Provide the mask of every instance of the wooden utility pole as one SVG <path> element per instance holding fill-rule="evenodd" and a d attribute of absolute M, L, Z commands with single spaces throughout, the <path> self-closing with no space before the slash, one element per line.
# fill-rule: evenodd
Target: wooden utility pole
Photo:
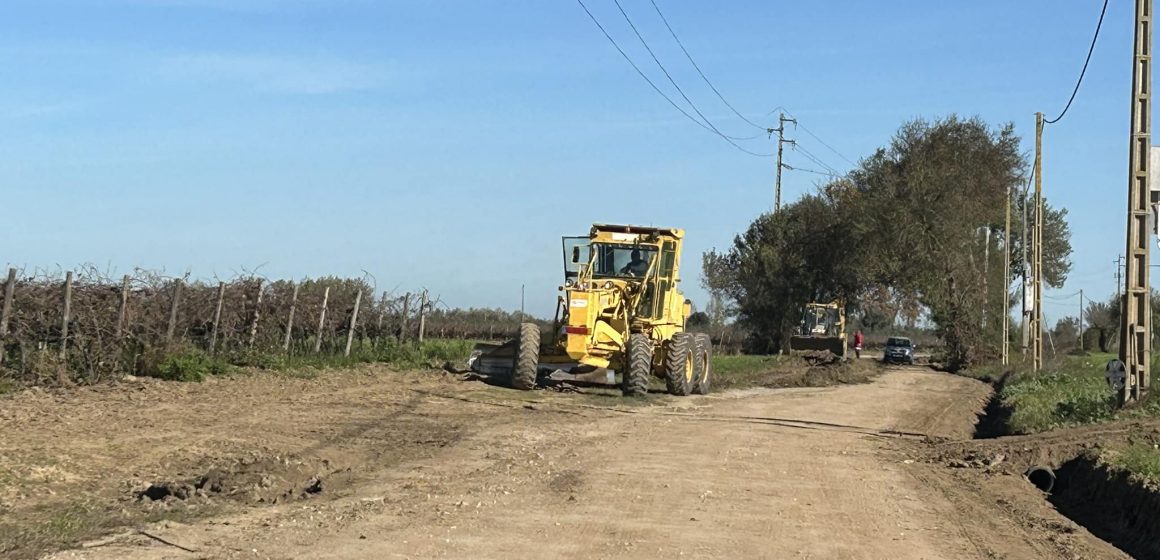
<path fill-rule="evenodd" d="M 787 119 L 784 113 L 779 113 L 779 127 L 775 129 L 766 129 L 771 136 L 775 131 L 778 135 L 778 141 L 776 171 L 775 194 L 775 203 L 774 208 L 775 212 L 780 210 L 781 202 L 781 182 L 783 165 L 783 150 L 786 143 L 791 144 L 795 144 L 795 140 L 788 140 L 784 138 L 784 125 L 787 121 L 796 124 L 796 119 Z"/>
<path fill-rule="evenodd" d="M 1151 235 L 1149 228 L 1149 215 L 1154 201 L 1149 186 L 1151 131 L 1151 80 L 1152 0 L 1135 0 L 1134 56 L 1131 105 L 1131 127 L 1129 151 L 1128 218 L 1127 223 L 1124 298 L 1121 328 L 1120 360 L 1125 364 L 1125 382 L 1119 398 L 1121 405 L 1142 399 L 1150 383 L 1150 329 L 1149 242 Z"/>
<path fill-rule="evenodd" d="M 1043 217 L 1042 172 L 1042 139 L 1044 124 L 1044 115 L 1040 111 L 1036 116 L 1036 153 L 1034 162 L 1035 192 L 1033 201 L 1034 207 L 1034 217 L 1032 235 L 1032 286 L 1033 294 L 1030 327 L 1030 335 L 1032 343 L 1032 370 L 1038 372 L 1042 369 L 1044 352 L 1043 341 L 1042 286 L 1042 245 Z"/>
<path fill-rule="evenodd" d="M 1002 285 L 1002 299 L 1003 318 L 1001 360 L 1003 365 L 1008 365 L 1010 361 L 1009 357 L 1010 343 L 1010 314 L 1009 303 L 1010 269 L 1011 252 L 1010 248 L 1011 232 L 1011 207 L 1013 188 L 1009 185 L 1007 193 L 1005 208 L 1004 253 L 1004 269 Z"/>

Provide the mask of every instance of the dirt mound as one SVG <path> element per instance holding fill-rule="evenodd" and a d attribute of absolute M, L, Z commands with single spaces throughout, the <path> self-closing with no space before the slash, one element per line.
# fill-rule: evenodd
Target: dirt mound
<path fill-rule="evenodd" d="M 325 460 L 306 460 L 288 457 L 270 457 L 256 456 L 235 460 L 224 466 L 211 468 L 201 475 L 177 480 L 168 480 L 133 484 L 132 496 L 134 500 L 151 504 L 225 499 L 254 504 L 272 504 L 307 498 L 325 492 L 330 492 L 349 483 L 350 468 L 336 468 Z"/>

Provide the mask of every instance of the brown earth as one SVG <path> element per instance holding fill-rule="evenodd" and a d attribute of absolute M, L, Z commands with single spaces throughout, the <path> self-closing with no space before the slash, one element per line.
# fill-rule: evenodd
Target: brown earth
<path fill-rule="evenodd" d="M 1098 559 L 1127 557 L 1063 516 L 1022 475 L 1018 463 L 1037 459 L 1010 451 L 1011 460 L 969 441 L 991 389 L 981 382 L 915 368 L 893 368 L 870 383 L 829 388 L 737 390 L 705 397 L 651 399 L 643 403 L 600 394 L 522 393 L 438 374 L 403 374 L 372 368 L 300 379 L 266 373 L 193 385 L 140 381 L 93 389 L 25 392 L 0 401 L 0 557 L 31 558 L 53 549 L 52 558 L 671 558 L 959 558 Z"/>

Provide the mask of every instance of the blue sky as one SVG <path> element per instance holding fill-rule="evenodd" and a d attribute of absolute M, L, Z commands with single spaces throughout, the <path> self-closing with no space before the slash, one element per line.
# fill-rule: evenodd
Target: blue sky
<path fill-rule="evenodd" d="M 451 306 L 519 307 L 520 284 L 527 284 L 528 311 L 550 316 L 561 277 L 559 235 L 584 233 L 593 221 L 681 226 L 687 230 L 684 287 L 699 305 L 705 302 L 699 274 L 701 252 L 722 247 L 772 204 L 774 169 L 771 159 L 747 156 L 686 120 L 646 85 L 617 54 L 575 1 L 171 0 L 7 0 L 0 22 L 0 261 L 31 268 L 95 263 L 122 272 L 137 266 L 208 277 L 255 269 L 270 277 L 373 274 L 382 290 L 430 289 Z M 769 123 L 772 108 L 786 106 L 811 130 L 851 160 L 868 155 L 909 118 L 976 114 L 995 124 L 1012 121 L 1032 150 L 1035 111 L 1058 114 L 1071 92 L 1101 6 L 1098 0 L 807 2 L 657 0 L 677 32 L 725 97 L 751 119 Z M 1075 265 L 1072 278 L 1056 298 L 1082 289 L 1101 298 L 1113 293 L 1113 259 L 1123 252 L 1132 28 L 1131 2 L 1112 2 L 1084 87 L 1065 120 L 1046 129 L 1044 187 L 1051 202 L 1071 211 Z M 755 133 L 721 104 L 688 64 L 646 0 L 621 1 L 693 102 L 724 132 L 742 137 Z M 655 83 L 677 98 L 609 0 L 584 0 Z M 787 171 L 783 197 L 789 201 L 812 189 L 821 176 Z M 800 130 L 793 135 L 805 149 L 842 171 L 848 164 Z M 1046 309 L 1050 323 L 1079 304 L 1054 301 Z M 816 167 L 799 153 L 788 151 L 787 164 Z M 754 152 L 772 150 L 765 138 L 743 143 Z"/>

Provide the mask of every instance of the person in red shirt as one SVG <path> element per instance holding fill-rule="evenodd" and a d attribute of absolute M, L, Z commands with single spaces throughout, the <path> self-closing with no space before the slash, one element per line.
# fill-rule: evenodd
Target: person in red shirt
<path fill-rule="evenodd" d="M 864 339 L 862 331 L 860 329 L 855 332 L 854 337 L 854 347 L 856 358 L 860 358 L 860 356 Z"/>

